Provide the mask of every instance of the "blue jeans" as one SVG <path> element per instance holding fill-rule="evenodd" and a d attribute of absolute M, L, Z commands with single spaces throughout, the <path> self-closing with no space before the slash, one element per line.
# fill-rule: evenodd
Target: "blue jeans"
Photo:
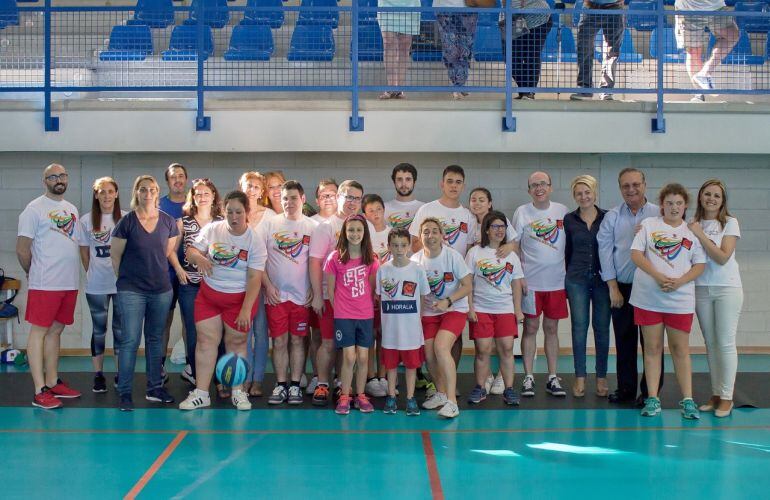
<path fill-rule="evenodd" d="M 593 329 L 596 354 L 596 373 L 598 378 L 605 378 L 607 373 L 607 364 L 609 344 L 609 330 L 611 313 L 608 286 L 598 275 L 579 282 L 569 279 L 565 280 L 565 286 L 570 308 L 570 315 L 572 330 L 572 342 L 575 373 L 577 377 L 586 377 L 586 349 L 589 320 L 590 316 Z M 592 311 L 589 310 L 592 303 Z"/>
<path fill-rule="evenodd" d="M 249 372 L 246 380 L 253 382 L 263 382 L 268 356 L 269 342 L 267 321 L 265 307 L 262 292 L 257 298 L 259 306 L 251 328 L 247 341 L 247 359 L 249 366 Z"/>
<path fill-rule="evenodd" d="M 193 378 L 196 373 L 195 356 L 195 352 L 197 341 L 197 334 L 194 317 L 194 303 L 199 290 L 199 285 L 180 285 L 178 292 L 178 301 L 182 320 L 184 325 L 185 333 L 185 341 L 187 362 L 191 367 Z"/>
<path fill-rule="evenodd" d="M 115 338 L 119 341 L 119 377 L 118 392 L 122 395 L 132 393 L 133 381 L 137 353 L 143 330 L 145 338 L 145 351 L 147 380 L 147 389 L 150 390 L 162 387 L 161 368 L 161 360 L 164 349 L 162 344 L 163 332 L 174 292 L 170 291 L 159 293 L 142 293 L 130 291 L 118 291 L 117 302 L 122 314 L 123 329 L 120 336 Z"/>
<path fill-rule="evenodd" d="M 103 354 L 105 349 L 109 304 L 112 299 L 113 302 L 113 309 L 112 326 L 113 338 L 116 339 L 121 336 L 121 317 L 115 294 L 88 294 L 87 292 L 86 297 L 90 312 L 92 321 L 91 356 L 98 356 Z M 114 349 L 117 355 L 118 350 L 116 341 Z"/>

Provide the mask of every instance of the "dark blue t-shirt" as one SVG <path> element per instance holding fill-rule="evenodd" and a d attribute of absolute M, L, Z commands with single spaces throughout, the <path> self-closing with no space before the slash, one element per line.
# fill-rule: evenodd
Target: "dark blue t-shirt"
<path fill-rule="evenodd" d="M 179 235 L 175 220 L 169 215 L 160 210 L 158 222 L 154 231 L 150 234 L 143 228 L 134 211 L 120 219 L 113 231 L 113 237 L 121 238 L 126 240 L 126 246 L 121 261 L 117 283 L 117 291 L 130 291 L 142 293 L 161 293 L 172 289 L 167 269 L 168 263 L 166 252 L 169 238 Z"/>
<path fill-rule="evenodd" d="M 159 200 L 159 209 L 172 217 L 176 220 L 181 218 L 183 214 L 183 207 L 185 202 L 175 202 L 171 200 L 167 194 Z M 177 279 L 175 270 L 174 269 L 170 262 L 168 262 L 168 269 L 169 277 L 172 281 Z M 178 253 L 178 259 L 182 262 L 184 256 Z"/>

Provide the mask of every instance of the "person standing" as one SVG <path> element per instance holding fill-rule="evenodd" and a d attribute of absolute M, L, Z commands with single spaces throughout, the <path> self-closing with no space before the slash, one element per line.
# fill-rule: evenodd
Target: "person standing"
<path fill-rule="evenodd" d="M 266 207 L 270 208 L 277 214 L 282 213 L 281 196 L 282 187 L 286 180 L 282 172 L 280 171 L 271 171 L 264 174 L 266 189 L 264 196 L 263 203 Z"/>
<path fill-rule="evenodd" d="M 442 60 L 446 68 L 450 82 L 458 89 L 452 93 L 452 97 L 456 100 L 462 99 L 468 96 L 467 92 L 461 90 L 468 78 L 471 58 L 473 54 L 473 45 L 478 19 L 478 14 L 474 12 L 452 13 L 453 8 L 466 8 L 465 0 L 434 0 L 433 7 L 437 9 L 436 14 L 437 25 L 442 44 Z"/>
<path fill-rule="evenodd" d="M 624 15 L 611 15 L 605 14 L 583 13 L 578 24 L 577 43 L 577 55 L 578 63 L 577 86 L 584 88 L 593 88 L 593 62 L 595 55 L 595 40 L 597 33 L 601 30 L 607 50 L 603 51 L 601 79 L 600 87 L 607 90 L 599 96 L 601 100 L 613 100 L 613 94 L 609 91 L 615 87 L 617 72 L 617 64 L 624 35 L 625 19 Z M 582 0 L 585 9 L 598 10 L 622 10 L 624 6 L 624 0 Z M 571 95 L 570 100 L 591 100 L 594 95 L 590 92 L 579 92 Z"/>
<path fill-rule="evenodd" d="M 403 228 L 408 231 L 417 211 L 425 203 L 416 199 L 413 193 L 414 191 L 417 178 L 417 171 L 415 167 L 408 163 L 399 163 L 392 170 L 391 178 L 396 192 L 394 200 L 385 201 L 385 212 L 384 214 L 386 222 L 391 228 Z"/>
<path fill-rule="evenodd" d="M 694 218 L 689 227 L 702 245 L 707 256 L 706 267 L 703 274 L 695 280 L 696 313 L 706 345 L 711 379 L 712 395 L 708 403 L 700 407 L 700 411 L 713 411 L 717 418 L 729 417 L 733 408 L 733 393 L 738 362 L 736 339 L 737 328 L 743 301 L 743 292 L 738 264 L 735 258 L 735 248 L 741 235 L 737 219 L 731 215 L 728 209 L 727 191 L 723 182 L 716 178 L 705 181 L 698 194 L 698 204 Z"/>
<path fill-rule="evenodd" d="M 551 29 L 553 23 L 550 14 L 523 14 L 528 30 L 528 32 L 512 40 L 512 64 L 511 71 L 512 77 L 518 87 L 537 87 L 541 76 L 542 62 L 541 55 L 547 36 Z M 544 0 L 510 0 L 516 8 L 527 9 L 549 9 L 549 4 Z M 534 99 L 536 94 L 532 91 L 519 92 L 515 99 Z M 505 23 L 502 19 L 499 24 L 503 41 L 503 47 L 505 47 Z"/>
<path fill-rule="evenodd" d="M 633 309 L 629 303 L 636 266 L 631 259 L 630 248 L 636 233 L 645 219 L 659 216 L 659 207 L 646 199 L 646 180 L 643 172 L 634 168 L 625 168 L 619 173 L 618 182 L 624 202 L 606 213 L 597 234 L 597 239 L 602 279 L 607 283 L 610 296 L 612 324 L 615 338 L 616 354 L 617 389 L 608 397 L 610 403 L 627 403 L 636 401 L 637 405 L 641 405 L 648 394 L 646 378 L 643 373 L 640 383 L 638 377 L 637 360 L 638 344 L 644 345 L 644 340 L 634 322 Z M 663 387 L 663 368 L 660 372 L 659 389 Z M 637 383 L 642 396 L 637 400 Z"/>
<path fill-rule="evenodd" d="M 596 206 L 598 184 L 595 178 L 589 175 L 580 175 L 572 181 L 571 186 L 573 197 L 579 206 L 576 210 L 565 215 L 564 226 L 566 241 L 565 254 L 566 270 L 565 287 L 569 304 L 572 332 L 573 359 L 576 378 L 572 390 L 574 397 L 583 397 L 585 393 L 586 365 L 586 343 L 590 318 L 593 329 L 596 363 L 596 394 L 601 397 L 606 397 L 609 391 L 606 378 L 609 343 L 610 313 L 610 299 L 607 284 L 601 279 L 597 234 L 606 211 Z"/>
<path fill-rule="evenodd" d="M 81 393 L 71 388 L 58 377 L 58 363 L 60 351 L 60 337 L 65 325 L 71 325 L 74 321 L 74 314 L 79 286 L 79 215 L 76 207 L 64 199 L 69 179 L 66 169 L 61 164 L 50 164 L 43 172 L 42 180 L 46 190 L 44 194 L 29 203 L 19 217 L 16 251 L 19 262 L 27 277 L 28 291 L 25 319 L 30 325 L 27 349 L 27 355 L 35 391 L 31 405 L 49 410 L 62 407 L 61 399 L 81 397 Z"/>
<path fill-rule="evenodd" d="M 413 36 L 420 34 L 420 12 L 386 12 L 382 11 L 377 13 L 377 19 L 382 33 L 384 54 L 383 56 L 388 86 L 399 87 L 406 84 L 406 72 L 410 65 L 409 57 Z M 378 0 L 378 7 L 421 7 L 420 0 Z M 386 91 L 379 95 L 379 99 L 401 99 L 406 97 L 403 91 Z"/>

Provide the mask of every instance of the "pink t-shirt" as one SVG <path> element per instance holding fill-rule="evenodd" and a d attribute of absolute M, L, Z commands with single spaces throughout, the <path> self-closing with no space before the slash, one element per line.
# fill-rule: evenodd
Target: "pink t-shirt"
<path fill-rule="evenodd" d="M 324 266 L 324 272 L 335 277 L 334 304 L 334 319 L 370 319 L 374 318 L 373 297 L 373 292 L 370 282 L 370 276 L 376 275 L 379 264 L 377 257 L 369 266 L 364 265 L 361 258 L 352 259 L 343 264 L 339 259 L 339 252 L 335 250 L 328 257 Z"/>

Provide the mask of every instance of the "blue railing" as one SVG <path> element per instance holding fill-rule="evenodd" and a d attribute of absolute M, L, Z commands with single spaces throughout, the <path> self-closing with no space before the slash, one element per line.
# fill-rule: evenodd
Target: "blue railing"
<path fill-rule="evenodd" d="M 550 9 L 514 9 L 509 1 L 506 7 L 488 9 L 380 8 L 355 1 L 349 6 L 267 6 L 259 5 L 206 7 L 215 0 L 196 1 L 192 6 L 173 6 L 170 18 L 138 19 L 136 7 L 91 7 L 55 6 L 48 0 L 42 5 L 18 7 L 17 23 L 0 11 L 0 75 L 0 94 L 16 92 L 41 92 L 44 97 L 45 131 L 59 130 L 58 118 L 52 115 L 51 101 L 53 93 L 88 92 L 195 92 L 197 99 L 196 130 L 210 130 L 211 121 L 205 112 L 206 93 L 238 91 L 268 92 L 329 91 L 350 93 L 351 104 L 350 131 L 365 130 L 359 104 L 363 92 L 446 92 L 491 93 L 505 96 L 502 131 L 515 131 L 514 93 L 605 93 L 654 95 L 657 102 L 650 132 L 665 133 L 664 96 L 682 94 L 770 94 L 770 73 L 765 70 L 768 43 L 765 26 L 770 27 L 770 14 L 765 7 L 731 11 L 702 12 L 665 10 L 666 0 L 656 0 L 655 8 L 602 9 L 566 8 L 561 3 Z M 436 13 L 480 14 L 488 27 L 499 15 L 505 36 L 496 41 L 495 28 L 484 29 L 492 52 L 475 53 L 471 76 L 463 86 L 450 85 L 440 58 L 440 43 L 434 21 L 424 21 L 412 49 L 408 81 L 393 86 L 383 77 L 382 47 L 376 22 L 377 13 L 418 13 L 431 19 Z M 619 66 L 627 78 L 614 87 L 577 87 L 575 54 L 568 38 L 575 37 L 566 17 L 571 16 L 574 29 L 579 15 L 622 16 L 646 22 L 634 24 L 653 36 L 635 33 L 647 47 L 643 55 L 628 45 L 634 40 L 626 35 L 626 51 L 620 53 Z M 678 76 L 683 72 L 682 55 L 672 46 L 670 21 L 675 15 L 685 19 L 739 19 L 740 40 L 727 59 L 713 89 L 700 90 Z M 547 72 L 536 86 L 518 86 L 511 73 L 514 68 L 513 29 L 516 15 L 551 15 L 553 38 L 543 50 Z M 311 25 L 314 38 L 304 39 L 286 26 Z M 596 37 L 596 60 L 604 55 L 600 37 Z M 243 55 L 235 40 L 247 33 Z M 237 30 L 234 22 L 240 18 L 239 26 L 270 26 Z M 763 44 L 764 53 L 755 55 L 755 47 Z M 427 57 L 415 53 L 427 46 Z M 112 32 L 113 26 L 134 26 Z M 43 23 L 41 51 L 39 21 Z M 168 50 L 154 50 L 168 43 Z M 483 30 L 476 30 L 476 43 Z"/>

